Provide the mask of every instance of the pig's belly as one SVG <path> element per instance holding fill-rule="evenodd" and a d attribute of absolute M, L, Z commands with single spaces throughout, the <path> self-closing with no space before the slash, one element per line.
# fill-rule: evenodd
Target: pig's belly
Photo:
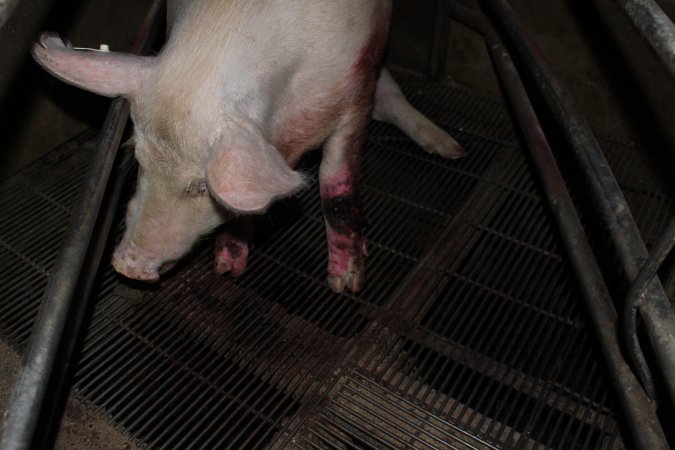
<path fill-rule="evenodd" d="M 320 146 L 335 130 L 341 116 L 341 112 L 335 110 L 312 113 L 316 110 L 309 109 L 289 117 L 281 123 L 272 140 L 273 145 L 277 148 L 291 166 L 295 166 L 300 157 L 307 151 Z"/>
<path fill-rule="evenodd" d="M 350 118 L 358 114 L 368 114 L 371 108 L 374 85 L 373 80 L 366 80 L 363 76 L 358 79 L 351 77 L 333 84 L 331 88 L 322 91 L 318 90 L 312 93 L 306 92 L 303 98 L 290 103 L 295 107 L 285 109 L 285 113 L 275 121 L 276 125 L 271 134 L 271 142 L 285 158 L 289 165 L 294 166 L 303 154 L 309 150 L 319 147 L 323 143 Z M 313 102 L 307 102 L 306 98 L 313 98 Z"/>

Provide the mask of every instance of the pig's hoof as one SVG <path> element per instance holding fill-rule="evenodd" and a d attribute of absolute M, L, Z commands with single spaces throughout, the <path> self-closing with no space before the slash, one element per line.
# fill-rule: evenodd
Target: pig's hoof
<path fill-rule="evenodd" d="M 419 143 L 426 152 L 436 154 L 449 159 L 457 159 L 466 156 L 467 152 L 459 143 L 443 130 L 435 126 L 427 126 L 420 132 Z"/>
<path fill-rule="evenodd" d="M 218 236 L 216 240 L 214 272 L 220 276 L 228 272 L 235 277 L 241 275 L 247 267 L 248 255 L 249 250 L 247 241 L 228 234 L 223 234 Z"/>
<path fill-rule="evenodd" d="M 360 291 L 363 287 L 364 281 L 364 269 L 363 258 L 357 257 L 350 260 L 348 264 L 345 273 L 340 275 L 336 274 L 329 274 L 327 279 L 329 287 L 336 293 L 343 293 L 346 287 L 355 293 Z"/>

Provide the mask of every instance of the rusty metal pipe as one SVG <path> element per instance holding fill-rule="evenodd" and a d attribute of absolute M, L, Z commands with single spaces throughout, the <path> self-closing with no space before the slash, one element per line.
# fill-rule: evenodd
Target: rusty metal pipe
<path fill-rule="evenodd" d="M 668 16 L 666 15 L 656 2 L 652 0 L 614 0 L 623 10 L 632 22 L 644 40 L 649 43 L 671 75 L 675 78 L 675 26 Z"/>
<path fill-rule="evenodd" d="M 526 32 L 510 6 L 505 0 L 482 0 L 481 6 L 495 17 L 535 80 L 535 84 L 570 144 L 591 187 L 591 193 L 597 203 L 621 262 L 626 279 L 631 282 L 637 277 L 640 263 L 648 258 L 648 253 L 620 188 L 586 120 L 579 112 L 571 96 L 553 74 L 540 50 Z M 675 317 L 659 280 L 653 278 L 646 289 L 646 301 L 640 305 L 640 311 L 672 403 L 675 404 Z"/>
<path fill-rule="evenodd" d="M 628 292 L 624 305 L 623 318 L 624 333 L 627 340 L 628 349 L 631 357 L 637 367 L 641 368 L 640 376 L 643 380 L 643 384 L 648 385 L 652 392 L 650 396 L 655 399 L 653 381 L 637 338 L 637 311 L 648 300 L 646 291 L 650 283 L 667 257 L 675 246 L 675 216 L 652 248 L 649 258 L 642 267 L 636 279 Z"/>
<path fill-rule="evenodd" d="M 583 294 L 618 396 L 630 427 L 632 438 L 640 449 L 665 449 L 669 447 L 653 406 L 621 354 L 618 316 L 603 278 L 570 196 L 537 116 L 530 102 L 526 91 L 511 58 L 489 23 L 479 14 L 451 2 L 451 16 L 484 36 L 493 64 L 522 131 L 559 229 Z"/>
<path fill-rule="evenodd" d="M 56 397 L 61 393 L 71 357 L 88 296 L 85 292 L 90 289 L 100 260 L 103 246 L 97 243 L 91 249 L 90 244 L 119 144 L 128 119 L 129 107 L 127 100 L 120 98 L 113 100 L 99 137 L 88 175 L 83 185 L 83 190 L 79 205 L 73 215 L 69 229 L 42 301 L 42 310 L 31 335 L 30 345 L 24 356 L 22 368 L 9 400 L 4 420 L 0 447 L 4 450 L 39 448 L 45 446 L 57 407 Z M 163 0 L 156 0 L 150 9 L 133 47 L 134 53 L 140 53 L 148 48 L 158 27 Z M 98 226 L 100 235 L 107 237 L 111 221 L 106 218 L 103 226 Z M 78 294 L 80 304 L 74 304 L 74 294 Z M 63 338 L 68 332 L 68 339 Z"/>
<path fill-rule="evenodd" d="M 487 34 L 486 39 L 491 57 L 504 85 L 524 135 L 557 224 L 560 230 L 577 279 L 580 283 L 593 324 L 614 383 L 615 389 L 631 429 L 631 435 L 639 449 L 669 449 L 668 445 L 653 406 L 621 354 L 618 317 L 591 248 L 538 119 L 528 100 L 515 68 L 504 48 Z"/>

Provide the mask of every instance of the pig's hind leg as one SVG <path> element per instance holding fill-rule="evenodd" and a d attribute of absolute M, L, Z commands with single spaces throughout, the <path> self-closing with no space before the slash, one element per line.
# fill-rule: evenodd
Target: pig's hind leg
<path fill-rule="evenodd" d="M 434 124 L 411 105 L 406 99 L 399 87 L 386 68 L 382 68 L 377 83 L 373 111 L 372 115 L 375 120 L 382 121 L 395 125 L 426 151 L 430 153 L 435 153 L 447 158 L 454 159 L 466 156 L 466 152 L 462 146 L 443 130 Z"/>
<path fill-rule="evenodd" d="M 322 162 L 320 168 L 320 191 L 322 208 L 326 227 L 329 259 L 328 264 L 328 284 L 334 292 L 343 292 L 346 286 L 353 292 L 361 290 L 364 280 L 364 258 L 366 251 L 365 242 L 362 235 L 362 207 L 358 189 L 359 166 L 368 118 L 366 113 L 343 118 L 342 124 L 324 145 Z"/>
<path fill-rule="evenodd" d="M 253 225 L 250 217 L 240 217 L 233 228 L 221 232 L 216 236 L 215 249 L 214 272 L 217 274 L 222 275 L 228 272 L 235 277 L 241 275 L 245 270 L 247 266 L 249 251 L 249 243 L 252 237 L 252 229 Z"/>

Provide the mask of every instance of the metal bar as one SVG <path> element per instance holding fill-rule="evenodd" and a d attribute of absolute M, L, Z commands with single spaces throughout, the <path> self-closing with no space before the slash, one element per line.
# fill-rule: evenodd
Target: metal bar
<path fill-rule="evenodd" d="M 515 370 L 510 369 L 503 364 L 488 357 L 467 349 L 433 333 L 420 328 L 414 328 L 402 322 L 393 314 L 377 308 L 370 308 L 363 313 L 370 316 L 372 320 L 377 320 L 387 324 L 388 328 L 393 332 L 404 335 L 413 342 L 417 343 L 450 360 L 458 362 L 485 377 L 490 378 L 503 385 L 532 398 L 540 398 L 542 394 L 549 386 L 541 381 Z M 572 410 L 571 402 L 566 402 L 562 405 L 544 399 L 540 401 L 549 407 L 555 409 L 597 428 L 607 419 L 601 412 L 594 412 L 593 417 L 586 420 Z M 399 387 L 402 391 L 406 391 L 408 386 Z M 428 404 L 434 404 L 434 400 L 430 400 Z M 435 394 L 440 395 L 440 390 Z M 412 396 L 417 398 L 417 394 Z"/>
<path fill-rule="evenodd" d="M 16 6 L 17 6 L 20 0 L 6 0 L 0 6 L 0 30 L 3 26 L 8 20 Z"/>
<path fill-rule="evenodd" d="M 672 76 L 675 77 L 675 25 L 654 0 L 614 0 L 628 16 L 641 35 L 652 47 Z"/>
<path fill-rule="evenodd" d="M 645 263 L 629 291 L 624 305 L 623 316 L 624 331 L 629 353 L 645 387 L 652 400 L 656 401 L 655 390 L 652 377 L 641 349 L 637 334 L 637 309 L 648 300 L 645 292 L 649 284 L 675 245 L 675 218 L 673 218 L 662 235 L 653 246 L 650 257 Z"/>
<path fill-rule="evenodd" d="M 2 449 L 14 449 L 31 448 L 37 429 L 39 417 L 47 400 L 47 387 L 54 374 L 56 354 L 61 344 L 61 338 L 71 310 L 72 298 L 76 290 L 80 272 L 88 249 L 91 230 L 95 223 L 98 209 L 104 193 L 108 174 L 114 161 L 119 140 L 126 124 L 128 112 L 128 105 L 124 99 L 116 99 L 112 104 L 97 146 L 97 154 L 92 163 L 92 171 L 85 183 L 83 196 L 72 220 L 69 232 L 46 290 L 40 317 L 32 334 L 30 346 L 24 359 L 23 368 L 15 385 L 8 405 L 1 444 Z"/>
<path fill-rule="evenodd" d="M 45 293 L 40 317 L 32 333 L 30 346 L 24 357 L 23 368 L 12 392 L 6 414 L 0 446 L 4 449 L 26 449 L 44 446 L 49 433 L 39 428 L 50 429 L 56 409 L 54 394 L 60 392 L 66 376 L 68 365 L 86 305 L 86 291 L 91 289 L 103 248 L 99 241 L 90 246 L 93 231 L 96 224 L 120 141 L 128 119 L 129 107 L 127 100 L 119 98 L 113 100 L 100 134 L 88 176 L 84 182 L 79 206 L 74 213 L 61 251 Z M 163 0 L 156 0 L 151 7 L 141 28 L 132 49 L 135 54 L 147 49 L 156 30 Z M 109 212 L 100 225 L 100 234 L 107 236 L 111 221 Z M 81 276 L 85 260 L 91 271 Z M 76 293 L 81 301 L 79 305 L 72 303 Z M 67 331 L 72 339 L 67 342 L 63 337 Z"/>
<path fill-rule="evenodd" d="M 647 397 L 621 354 L 618 333 L 618 318 L 608 291 L 583 229 L 540 124 L 515 67 L 509 55 L 490 26 L 474 13 L 453 4 L 451 11 L 453 17 L 459 20 L 466 18 L 467 25 L 484 34 L 488 50 L 528 145 L 568 253 L 572 261 L 576 277 L 579 281 L 606 360 L 621 404 L 628 420 L 636 445 L 644 449 L 669 448 L 655 412 Z"/>
<path fill-rule="evenodd" d="M 557 166 L 535 113 L 530 104 L 516 70 L 508 54 L 494 36 L 488 33 L 486 39 L 489 51 L 506 90 L 527 142 L 562 235 L 576 275 L 581 287 L 606 360 L 615 385 L 617 394 L 626 414 L 635 441 L 638 446 L 645 449 L 669 448 L 653 408 L 623 357 L 620 350 L 618 331 L 618 318 L 600 271 Z"/>
<path fill-rule="evenodd" d="M 632 282 L 637 276 L 640 262 L 647 259 L 648 253 L 618 184 L 587 122 L 579 112 L 572 98 L 552 73 L 541 52 L 523 28 L 514 12 L 505 0 L 483 0 L 482 4 L 489 10 L 500 23 L 528 69 L 534 76 L 536 85 L 556 120 L 570 143 L 591 187 L 591 191 L 606 223 L 627 279 Z M 661 370 L 673 404 L 675 404 L 675 317 L 659 280 L 653 278 L 645 292 L 648 300 L 641 304 L 640 309 L 658 364 Z"/>
<path fill-rule="evenodd" d="M 447 53 L 449 42 L 449 19 L 447 10 L 448 6 L 448 2 L 444 0 L 434 0 L 434 25 L 432 34 L 430 50 L 428 62 L 428 75 L 430 80 L 436 81 L 442 78 L 445 72 L 447 60 Z"/>
<path fill-rule="evenodd" d="M 363 397 L 362 391 L 366 391 L 370 395 L 383 403 L 378 406 L 385 413 L 387 412 L 382 405 L 388 405 L 391 411 L 396 408 L 411 415 L 418 405 L 392 391 L 388 390 L 382 386 L 375 384 L 371 378 L 360 376 L 358 372 L 349 377 L 349 382 L 345 383 L 343 388 Z M 469 434 L 460 427 L 453 423 L 448 422 L 437 416 L 433 418 L 437 423 L 441 423 L 444 428 L 434 424 L 427 416 L 421 415 L 415 415 L 415 419 L 420 422 L 425 429 L 419 430 L 426 434 L 431 430 L 435 431 L 440 435 L 445 435 L 444 440 L 456 440 L 469 447 L 471 444 L 462 439 L 462 435 L 471 437 L 475 439 L 478 438 Z M 498 450 L 498 448 L 487 442 L 480 443 L 492 450 Z M 411 426 L 416 426 L 412 422 L 401 417 L 401 421 Z M 439 435 L 432 435 L 434 439 L 438 439 Z M 350 383 L 357 386 L 360 390 L 353 387 Z M 374 406 L 378 405 L 372 400 L 370 400 Z"/>

